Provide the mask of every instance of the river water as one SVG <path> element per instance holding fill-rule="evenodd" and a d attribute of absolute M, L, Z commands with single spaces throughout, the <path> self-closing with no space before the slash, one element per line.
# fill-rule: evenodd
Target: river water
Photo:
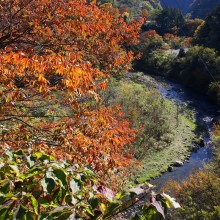
<path fill-rule="evenodd" d="M 200 147 L 196 153 L 192 153 L 190 159 L 181 167 L 176 167 L 173 172 L 167 172 L 163 174 L 159 177 L 150 182 L 156 185 L 158 190 L 165 185 L 169 180 L 183 181 L 181 180 L 185 179 L 195 170 L 203 167 L 204 163 L 206 163 L 213 157 L 212 150 L 212 146 L 213 148 L 211 137 L 211 132 L 213 125 L 217 120 L 219 116 L 218 114 L 217 107 L 213 105 L 209 102 L 201 95 L 182 85 L 178 83 L 172 82 L 168 80 L 161 77 L 153 77 L 156 87 L 161 94 L 165 97 L 174 101 L 175 101 L 176 105 L 184 105 L 195 113 L 196 121 L 197 124 L 203 127 L 204 131 L 202 137 L 205 142 L 205 147 Z"/>

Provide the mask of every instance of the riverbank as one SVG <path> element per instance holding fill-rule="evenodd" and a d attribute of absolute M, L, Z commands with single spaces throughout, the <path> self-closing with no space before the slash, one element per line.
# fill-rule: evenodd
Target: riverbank
<path fill-rule="evenodd" d="M 171 147 L 172 150 L 162 151 L 155 154 L 149 155 L 146 159 L 145 169 L 142 173 L 138 180 L 139 182 L 143 181 L 150 176 L 148 172 L 152 166 L 152 175 L 153 179 L 149 183 L 156 185 L 155 191 L 158 192 L 168 181 L 173 180 L 180 182 L 187 178 L 196 170 L 203 167 L 204 163 L 208 163 L 213 157 L 212 148 L 213 148 L 212 137 L 212 126 L 218 119 L 217 109 L 215 108 L 201 96 L 197 94 L 185 87 L 177 83 L 170 82 L 163 78 L 155 78 L 148 75 L 144 75 L 143 73 L 129 73 L 128 78 L 138 83 L 140 83 L 145 85 L 152 89 L 158 89 L 163 96 L 178 103 L 184 105 L 188 116 L 192 117 L 192 112 L 194 116 L 193 124 L 189 124 L 183 121 L 183 126 L 181 126 L 175 132 L 177 136 L 176 139 L 177 143 L 186 143 L 184 137 L 188 137 L 186 141 L 193 147 L 194 146 L 193 142 L 199 143 L 197 138 L 200 134 L 202 139 L 204 141 L 199 144 L 205 145 L 192 152 L 188 152 L 190 156 L 181 167 L 174 167 L 173 171 L 164 173 L 160 171 L 160 167 L 166 168 L 164 165 L 164 159 L 178 152 L 180 153 L 179 147 L 185 146 L 184 150 L 187 150 L 186 145 L 176 145 L 176 149 Z M 135 205 L 113 219 L 128 219 L 139 211 L 139 207 L 145 202 L 144 199 L 135 204 Z M 137 190 L 141 184 L 137 184 L 136 186 Z M 154 178 L 155 173 L 160 177 Z M 185 151 L 181 152 L 183 156 Z"/>
<path fill-rule="evenodd" d="M 181 166 L 186 160 L 188 160 L 193 149 L 193 147 L 195 151 L 195 146 L 192 145 L 193 142 L 198 142 L 199 135 L 194 114 L 193 112 L 184 105 L 180 103 L 173 105 L 173 101 L 167 98 L 164 98 L 167 103 L 167 108 L 169 108 L 170 113 L 177 122 L 177 124 L 173 126 L 172 141 L 164 148 L 155 148 L 159 150 L 153 149 L 146 151 L 145 155 L 142 159 L 142 165 L 141 170 L 135 171 L 139 174 L 135 178 L 135 183 L 142 183 L 151 179 L 159 176 L 164 172 L 173 170 L 173 165 Z M 162 87 L 168 90 L 171 89 L 166 83 L 160 82 L 156 80 L 152 77 L 139 72 L 129 73 L 126 77 L 137 83 L 145 86 L 149 89 L 157 89 Z M 158 145 L 161 143 L 155 143 Z"/>

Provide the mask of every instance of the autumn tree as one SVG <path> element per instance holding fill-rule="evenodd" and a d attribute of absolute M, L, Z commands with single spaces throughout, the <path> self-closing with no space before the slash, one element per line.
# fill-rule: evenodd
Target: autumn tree
<path fill-rule="evenodd" d="M 141 53 L 141 57 L 140 61 L 150 58 L 149 54 L 156 49 L 161 47 L 163 44 L 164 43 L 163 40 L 162 36 L 161 36 L 154 30 L 148 30 L 150 31 L 143 32 L 140 37 L 140 42 L 136 47 L 135 45 L 136 53 Z"/>
<path fill-rule="evenodd" d="M 147 9 L 143 9 L 141 12 L 141 16 L 145 18 L 146 19 L 148 19 L 149 15 L 149 13 Z"/>
<path fill-rule="evenodd" d="M 220 50 L 220 48 L 219 43 L 215 43 L 220 41 L 220 31 L 219 33 L 220 26 L 219 20 L 220 18 L 220 7 L 218 7 L 210 13 L 205 20 L 205 22 L 200 25 L 197 29 L 194 36 L 194 43 L 197 44 L 202 45 L 206 47 L 213 48 L 219 52 Z"/>
<path fill-rule="evenodd" d="M 185 24 L 184 18 L 180 10 L 173 8 L 165 8 L 155 17 L 156 24 L 154 27 L 154 28 L 160 35 L 164 35 L 166 33 L 171 33 L 176 35 L 178 34 L 182 35 L 181 31 L 180 31 L 184 26 L 184 22 Z"/>
<path fill-rule="evenodd" d="M 173 48 L 178 48 L 180 44 L 180 37 L 177 36 L 172 34 L 166 33 L 163 37 L 164 41 L 170 45 L 172 49 Z"/>
<path fill-rule="evenodd" d="M 72 162 L 82 164 L 94 169 L 101 176 L 108 176 L 119 168 L 129 165 L 131 158 L 129 145 L 134 140 L 136 131 L 131 129 L 128 123 L 120 112 L 120 107 L 108 107 L 100 106 L 98 92 L 105 89 L 107 80 L 110 75 L 130 68 L 130 64 L 134 57 L 133 53 L 125 49 L 128 45 L 137 44 L 138 30 L 140 25 L 137 21 L 125 22 L 123 18 L 114 15 L 111 10 L 104 10 L 98 7 L 95 3 L 84 0 L 7 0 L 0 2 L 0 13 L 2 21 L 0 25 L 0 72 L 1 76 L 0 97 L 1 143 L 3 149 L 11 149 L 28 148 L 33 151 L 38 150 L 45 151 L 59 159 L 66 159 Z"/>
<path fill-rule="evenodd" d="M 187 36 L 192 37 L 194 36 L 195 32 L 200 25 L 203 24 L 204 21 L 201 19 L 188 19 L 190 20 L 186 20 L 185 23 L 184 32 Z"/>

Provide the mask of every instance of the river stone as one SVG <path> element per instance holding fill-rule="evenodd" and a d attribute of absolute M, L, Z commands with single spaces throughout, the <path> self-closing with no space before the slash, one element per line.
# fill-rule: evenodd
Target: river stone
<path fill-rule="evenodd" d="M 200 147 L 204 147 L 205 145 L 205 143 L 203 139 L 200 139 L 198 143 L 198 144 Z"/>
<path fill-rule="evenodd" d="M 169 171 L 167 172 L 173 172 L 173 167 L 171 166 L 169 166 L 167 170 Z"/>
<path fill-rule="evenodd" d="M 183 162 L 181 161 L 177 161 L 179 160 L 175 161 L 176 162 L 172 165 L 178 167 L 179 167 L 183 166 Z"/>
<path fill-rule="evenodd" d="M 191 149 L 192 152 L 197 152 L 197 151 L 199 148 L 199 146 L 194 144 Z"/>
<path fill-rule="evenodd" d="M 190 154 L 186 156 L 186 159 L 189 160 L 191 156 Z"/>

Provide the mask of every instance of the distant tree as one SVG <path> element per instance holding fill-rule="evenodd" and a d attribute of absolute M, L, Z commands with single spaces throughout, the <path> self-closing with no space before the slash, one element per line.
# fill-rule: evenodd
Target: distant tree
<path fill-rule="evenodd" d="M 194 38 L 190 37 L 186 37 L 186 39 L 185 37 L 181 43 L 182 47 L 188 48 L 192 46 L 192 39 Z"/>
<path fill-rule="evenodd" d="M 168 43 L 171 47 L 172 48 L 177 49 L 175 48 L 179 48 L 180 44 L 180 37 L 177 36 L 172 34 L 167 33 L 163 36 L 164 42 Z"/>
<path fill-rule="evenodd" d="M 217 54 L 214 49 L 207 48 L 200 46 L 196 46 L 189 48 L 185 56 L 179 59 L 173 64 L 172 71 L 172 77 L 179 80 L 186 85 L 202 93 L 207 93 L 208 90 L 210 85 L 214 80 L 219 81 L 220 79 L 219 63 L 219 59 Z"/>
<path fill-rule="evenodd" d="M 195 34 L 194 41 L 194 43 L 206 46 L 207 47 L 213 48 L 220 52 L 220 11 L 220 7 L 218 7 L 206 18 L 205 23 L 202 23 L 199 27 Z"/>
<path fill-rule="evenodd" d="M 185 25 L 184 30 L 183 30 L 186 35 L 192 37 L 194 36 L 195 32 L 200 25 L 203 24 L 204 21 L 201 19 L 189 19 L 185 21 Z"/>
<path fill-rule="evenodd" d="M 141 16 L 145 18 L 146 20 L 149 16 L 149 13 L 147 9 L 143 9 L 141 12 Z"/>
<path fill-rule="evenodd" d="M 180 10 L 173 8 L 166 8 L 162 10 L 156 18 L 155 20 L 156 22 L 156 29 L 157 31 L 160 35 L 164 35 L 165 33 L 180 34 L 181 34 L 180 31 L 184 26 L 185 23 L 184 18 Z"/>
<path fill-rule="evenodd" d="M 140 46 L 140 50 L 139 52 L 147 54 L 147 51 L 150 52 L 153 50 L 162 46 L 164 42 L 163 41 L 162 35 L 161 37 L 155 30 L 149 30 L 149 31 L 142 33 L 140 43 L 138 46 Z"/>
<path fill-rule="evenodd" d="M 115 0 L 97 0 L 97 3 L 106 4 L 104 3 L 109 3 L 114 4 Z"/>

